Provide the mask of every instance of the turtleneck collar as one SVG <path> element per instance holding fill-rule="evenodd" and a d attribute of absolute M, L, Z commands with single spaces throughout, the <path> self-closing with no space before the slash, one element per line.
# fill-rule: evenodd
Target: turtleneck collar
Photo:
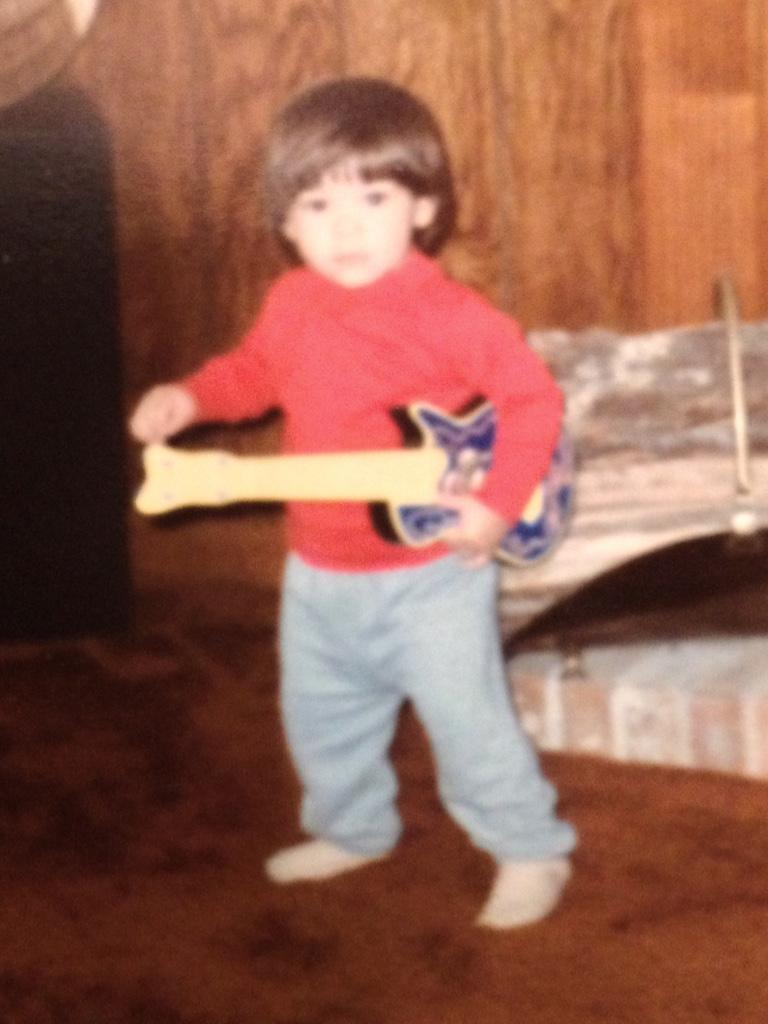
<path fill-rule="evenodd" d="M 368 304 L 387 303 L 390 298 L 403 295 L 404 291 L 418 290 L 424 282 L 441 273 L 438 264 L 416 248 L 412 248 L 398 267 L 392 269 L 370 284 L 355 288 L 349 288 L 338 284 L 308 268 L 304 269 L 312 280 L 318 298 L 332 301 L 335 307 L 355 308 Z"/>

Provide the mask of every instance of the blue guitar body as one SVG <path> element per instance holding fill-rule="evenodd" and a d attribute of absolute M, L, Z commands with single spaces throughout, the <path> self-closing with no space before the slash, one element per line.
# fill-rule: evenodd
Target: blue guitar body
<path fill-rule="evenodd" d="M 406 443 L 413 442 L 439 447 L 447 457 L 447 466 L 438 487 L 471 491 L 492 466 L 497 423 L 495 407 L 487 402 L 482 402 L 465 415 L 452 415 L 425 403 L 417 403 L 394 413 L 403 431 Z M 563 432 L 553 453 L 547 473 L 535 490 L 520 520 L 511 527 L 505 536 L 498 554 L 502 561 L 519 566 L 532 565 L 548 555 L 562 538 L 567 528 L 573 500 L 574 453 L 570 438 Z M 383 537 L 417 547 L 435 542 L 443 530 L 455 522 L 457 512 L 435 505 L 403 505 L 395 507 L 379 503 L 372 506 L 373 522 Z"/>

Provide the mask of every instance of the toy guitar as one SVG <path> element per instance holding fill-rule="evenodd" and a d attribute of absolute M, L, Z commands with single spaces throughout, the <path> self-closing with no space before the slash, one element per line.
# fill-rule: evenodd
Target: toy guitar
<path fill-rule="evenodd" d="M 135 507 L 145 515 L 160 514 L 191 505 L 217 506 L 244 501 L 369 501 L 375 526 L 386 539 L 418 547 L 438 540 L 441 532 L 455 521 L 458 513 L 433 503 L 437 489 L 463 493 L 477 488 L 491 465 L 496 428 L 495 408 L 485 401 L 465 415 L 451 415 L 425 403 L 414 403 L 404 410 L 412 434 L 415 426 L 420 447 L 378 451 L 254 456 L 240 456 L 217 450 L 191 452 L 153 444 L 144 452 L 145 481 L 136 498 Z M 534 563 L 549 553 L 565 532 L 572 504 L 573 451 L 567 435 L 563 435 L 555 450 L 547 474 L 534 491 L 519 521 L 508 530 L 496 555 L 514 566 Z"/>

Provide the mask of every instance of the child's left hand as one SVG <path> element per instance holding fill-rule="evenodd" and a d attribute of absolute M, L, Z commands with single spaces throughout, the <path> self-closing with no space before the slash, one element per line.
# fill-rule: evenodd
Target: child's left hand
<path fill-rule="evenodd" d="M 459 518 L 457 524 L 448 528 L 441 533 L 440 540 L 456 553 L 467 568 L 478 568 L 491 561 L 502 540 L 510 527 L 506 520 L 490 508 L 467 493 L 461 494 L 451 494 L 440 491 L 436 503 L 443 507 L 457 511 Z"/>

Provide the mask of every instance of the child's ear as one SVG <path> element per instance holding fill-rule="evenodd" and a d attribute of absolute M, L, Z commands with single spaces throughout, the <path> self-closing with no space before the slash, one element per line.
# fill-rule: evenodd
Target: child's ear
<path fill-rule="evenodd" d="M 439 202 L 437 198 L 433 196 L 417 196 L 415 202 L 413 221 L 414 228 L 418 230 L 424 229 L 430 226 L 433 222 L 438 212 Z"/>

